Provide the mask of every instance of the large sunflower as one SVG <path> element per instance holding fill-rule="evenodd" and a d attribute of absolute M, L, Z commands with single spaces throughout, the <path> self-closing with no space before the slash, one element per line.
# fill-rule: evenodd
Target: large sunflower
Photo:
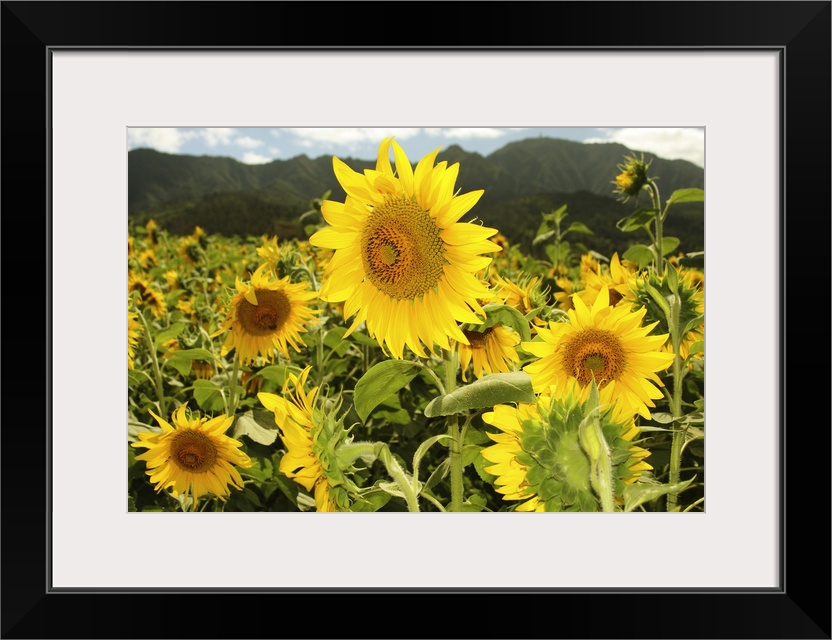
<path fill-rule="evenodd" d="M 487 287 L 475 274 L 490 265 L 491 259 L 480 254 L 500 251 L 500 246 L 489 240 L 498 230 L 475 224 L 457 222 L 480 200 L 483 190 L 454 195 L 459 164 L 434 163 L 439 149 L 422 158 L 414 170 L 403 150 L 395 141 L 385 138 L 380 145 L 375 169 L 358 174 L 337 158 L 333 158 L 334 173 L 346 193 L 345 202 L 323 201 L 322 215 L 330 226 L 315 233 L 309 240 L 313 245 L 336 250 L 324 273 L 321 298 L 330 302 L 345 301 L 345 318 L 356 316 L 346 336 L 365 321 L 368 333 L 397 358 L 402 358 L 405 345 L 421 357 L 427 356 L 423 344 L 433 354 L 435 345 L 450 350 L 449 338 L 468 345 L 468 340 L 458 327 L 459 322 L 481 324 L 484 318 L 478 298 L 489 298 Z M 392 143 L 396 172 L 391 167 L 389 152 Z"/>
<path fill-rule="evenodd" d="M 501 431 L 487 434 L 494 444 L 481 450 L 481 454 L 491 465 L 483 468 L 486 472 L 495 476 L 493 483 L 497 492 L 503 495 L 503 500 L 524 501 L 516 507 L 515 511 L 600 511 L 601 501 L 592 486 L 590 456 L 581 444 L 580 429 L 586 415 L 586 403 L 578 400 L 581 388 L 573 379 L 561 400 L 547 395 L 539 396 L 535 403 L 521 403 L 516 406 L 498 405 L 482 416 L 485 422 Z M 637 481 L 644 471 L 652 469 L 644 460 L 651 452 L 631 443 L 639 431 L 631 419 L 616 420 L 610 408 L 599 413 L 599 422 L 610 456 L 610 484 L 614 498 L 621 505 L 624 487 Z"/>
<path fill-rule="evenodd" d="M 270 393 L 260 392 L 258 398 L 265 408 L 272 412 L 286 451 L 279 464 L 279 470 L 314 495 L 317 512 L 347 511 L 349 504 L 348 497 L 342 485 L 344 481 L 334 453 L 335 448 L 344 433 L 340 422 L 325 415 L 316 406 L 317 386 L 306 392 L 304 390 L 311 367 L 306 367 L 299 375 L 289 374 L 289 384 L 294 387 L 294 392 L 285 397 Z"/>
<path fill-rule="evenodd" d="M 288 345 L 300 352 L 301 334 L 306 331 L 305 324 L 310 323 L 318 311 L 306 303 L 316 297 L 316 292 L 309 290 L 307 283 L 291 283 L 288 276 L 280 280 L 273 280 L 268 274 L 269 264 L 264 262 L 254 273 L 249 285 L 236 278 L 236 288 L 238 292 L 229 303 L 226 317 L 221 327 L 212 337 L 230 330 L 221 350 L 224 356 L 236 347 L 238 357 L 243 364 L 254 362 L 259 353 L 267 363 L 274 360 L 274 349 L 278 349 L 284 357 L 289 357 Z"/>
<path fill-rule="evenodd" d="M 185 404 L 172 414 L 173 426 L 150 411 L 161 427 L 163 432 L 138 432 L 139 441 L 132 443 L 131 447 L 143 447 L 149 449 L 135 458 L 145 461 L 148 468 L 147 473 L 157 492 L 169 487 L 184 497 L 193 496 L 193 511 L 200 497 L 210 493 L 224 501 L 230 495 L 229 484 L 237 489 L 243 489 L 243 481 L 236 467 L 247 468 L 253 464 L 249 457 L 239 449 L 242 443 L 223 434 L 233 423 L 233 417 L 219 416 L 211 419 L 187 417 Z"/>
<path fill-rule="evenodd" d="M 658 322 L 642 326 L 646 308 L 635 311 L 631 305 L 609 306 L 609 288 L 603 285 L 592 307 L 588 308 L 578 296 L 573 297 L 574 308 L 568 311 L 570 323 L 549 322 L 549 328 L 537 330 L 541 341 L 523 342 L 520 347 L 539 358 L 523 368 L 531 377 L 535 393 L 543 393 L 551 389 L 560 398 L 570 380 L 576 379 L 581 389 L 581 401 L 586 400 L 589 394 L 592 380 L 598 385 L 601 404 L 605 406 L 615 404 L 617 420 L 638 414 L 650 419 L 649 407 L 655 407 L 653 400 L 663 396 L 658 387 L 664 386 L 656 372 L 666 369 L 673 362 L 673 356 L 660 351 L 668 335 L 648 335 Z"/>

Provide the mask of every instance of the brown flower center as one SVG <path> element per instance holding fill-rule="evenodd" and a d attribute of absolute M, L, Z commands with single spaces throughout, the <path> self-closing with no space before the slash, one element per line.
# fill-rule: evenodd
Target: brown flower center
<path fill-rule="evenodd" d="M 204 473 L 213 468 L 218 456 L 217 448 L 211 439 L 205 433 L 189 429 L 180 431 L 174 436 L 170 447 L 172 460 L 181 470 L 196 473 Z"/>
<path fill-rule="evenodd" d="M 495 327 L 490 327 L 481 332 L 470 330 L 463 330 L 463 333 L 470 343 L 471 348 L 485 348 L 488 341 L 488 337 L 493 331 Z"/>
<path fill-rule="evenodd" d="M 265 289 L 256 289 L 255 293 L 258 304 L 254 305 L 243 297 L 237 307 L 237 317 L 241 326 L 246 333 L 256 336 L 266 336 L 271 335 L 280 330 L 289 318 L 291 313 L 291 304 L 288 297 L 284 292 Z"/>
<path fill-rule="evenodd" d="M 586 386 L 594 379 L 600 389 L 611 381 L 620 378 L 626 366 L 626 355 L 618 338 L 610 331 L 593 328 L 589 328 L 579 331 L 564 342 L 563 361 L 566 373 L 576 378 L 581 386 Z"/>
<path fill-rule="evenodd" d="M 368 278 L 376 288 L 394 299 L 414 299 L 423 295 L 436 286 L 443 274 L 443 268 L 446 263 L 444 255 L 444 243 L 440 235 L 441 231 L 433 218 L 414 201 L 401 199 L 388 201 L 377 207 L 369 217 L 362 233 L 360 242 L 363 266 Z"/>

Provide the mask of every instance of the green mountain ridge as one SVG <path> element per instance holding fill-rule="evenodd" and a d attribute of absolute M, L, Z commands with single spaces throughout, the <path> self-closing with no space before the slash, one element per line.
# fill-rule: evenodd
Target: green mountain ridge
<path fill-rule="evenodd" d="M 128 217 L 131 224 L 142 224 L 151 218 L 173 234 L 190 234 L 197 224 L 209 233 L 244 236 L 269 234 L 285 238 L 305 235 L 298 217 L 310 209 L 310 203 L 328 191 L 332 200 L 343 200 L 345 194 L 333 175 L 331 155 L 312 159 L 305 155 L 260 165 L 247 165 L 227 157 L 175 155 L 148 149 L 135 149 L 128 152 Z M 615 200 L 613 180 L 626 154 L 639 154 L 618 143 L 588 144 L 543 137 L 512 142 L 484 157 L 453 144 L 439 153 L 436 160 L 460 164 L 457 188 L 462 192 L 485 189 L 482 197 L 467 219 L 475 217 L 500 230 L 511 242 L 520 243 L 529 251 L 543 211 L 551 211 L 566 203 L 570 222 L 582 222 L 596 233 L 592 236 L 570 235 L 569 240 L 583 242 L 600 253 L 622 252 L 631 244 L 647 240 L 641 233 L 623 234 L 614 224 L 639 206 L 648 206 L 646 193 L 636 202 L 621 203 Z M 674 190 L 693 187 L 704 188 L 704 169 L 684 160 L 667 160 L 644 153 L 665 200 Z M 704 249 L 704 207 L 700 204 L 674 206 L 665 226 L 665 233 L 681 238 L 680 250 L 690 252 Z M 375 167 L 375 161 L 339 157 L 356 171 Z"/>

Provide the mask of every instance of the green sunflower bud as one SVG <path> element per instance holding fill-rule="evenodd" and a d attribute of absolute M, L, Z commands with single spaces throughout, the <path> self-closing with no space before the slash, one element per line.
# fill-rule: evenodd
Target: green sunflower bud
<path fill-rule="evenodd" d="M 502 431 L 488 436 L 497 443 L 482 450 L 481 455 L 492 464 L 484 470 L 495 476 L 494 485 L 504 500 L 525 500 L 515 509 L 519 511 L 584 511 L 617 510 L 624 502 L 624 487 L 638 480 L 643 470 L 652 468 L 643 460 L 650 453 L 631 443 L 638 431 L 631 421 L 626 424 L 613 419 L 612 406 L 593 410 L 591 401 L 580 403 L 572 393 L 561 400 L 542 395 L 535 403 L 522 403 L 515 407 L 497 405 L 492 412 L 484 414 L 483 420 Z"/>

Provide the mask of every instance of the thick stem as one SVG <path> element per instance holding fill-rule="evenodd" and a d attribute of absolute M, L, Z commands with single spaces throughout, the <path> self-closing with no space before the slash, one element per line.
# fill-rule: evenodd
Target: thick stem
<path fill-rule="evenodd" d="M 229 380 L 229 400 L 226 415 L 231 416 L 235 415 L 238 400 L 237 395 L 237 380 L 239 372 L 240 364 L 239 358 L 237 353 L 235 353 L 234 362 Z"/>
<path fill-rule="evenodd" d="M 681 418 L 682 412 L 683 380 L 686 372 L 683 366 L 683 362 L 680 352 L 681 334 L 680 320 L 681 306 L 681 299 L 677 292 L 673 298 L 670 308 L 669 327 L 672 345 L 675 356 L 673 363 L 673 391 L 670 405 L 671 413 L 674 418 Z M 680 481 L 681 456 L 687 428 L 683 428 L 674 422 L 670 456 L 669 484 L 674 485 Z M 678 494 L 674 492 L 667 495 L 667 511 L 675 511 L 678 500 Z"/>
<path fill-rule="evenodd" d="M 656 210 L 655 225 L 655 245 L 657 253 L 655 267 L 659 276 L 662 276 L 664 271 L 663 264 L 663 218 L 661 208 L 661 203 L 658 188 L 653 180 L 648 180 L 647 185 L 650 191 L 654 209 Z"/>
<path fill-rule="evenodd" d="M 451 497 L 450 511 L 457 512 L 462 511 L 463 495 L 463 481 L 462 444 L 457 415 L 449 415 L 447 419 L 449 442 Z M 458 366 L 458 354 L 456 350 L 444 351 L 445 379 L 445 393 L 450 393 L 456 388 L 456 378 Z"/>
<path fill-rule="evenodd" d="M 160 414 L 164 419 L 168 419 L 167 410 L 167 403 L 165 397 L 160 365 L 158 359 L 154 342 L 149 329 L 149 325 L 145 318 L 142 310 L 137 315 L 141 320 L 152 363 L 159 406 Z"/>

